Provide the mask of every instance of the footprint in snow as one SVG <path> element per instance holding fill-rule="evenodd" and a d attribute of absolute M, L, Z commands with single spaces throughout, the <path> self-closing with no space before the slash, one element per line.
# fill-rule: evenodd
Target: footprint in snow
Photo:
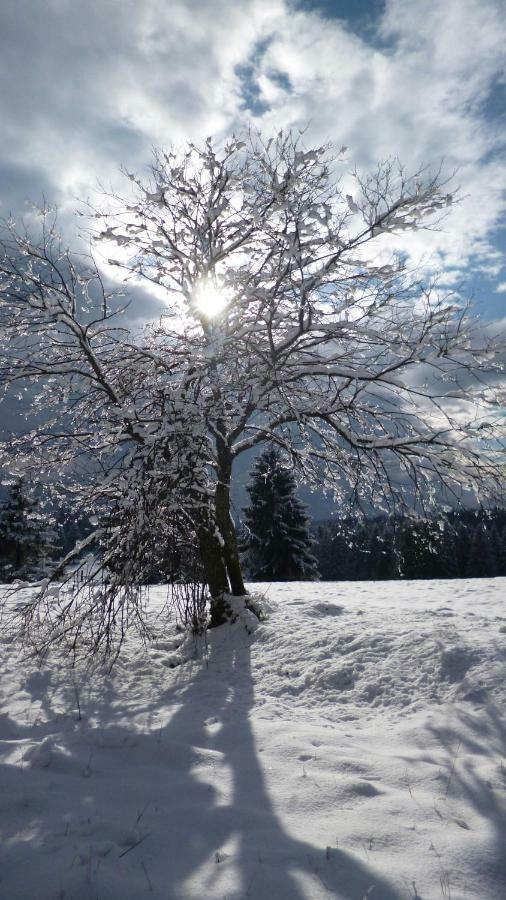
<path fill-rule="evenodd" d="M 382 792 L 375 787 L 375 785 L 368 781 L 356 781 L 350 783 L 347 787 L 347 792 L 359 797 L 372 797 L 379 796 Z"/>
<path fill-rule="evenodd" d="M 27 677 L 25 685 L 25 689 L 32 694 L 32 697 L 39 697 L 45 694 L 50 684 L 50 672 L 46 670 L 37 670 Z"/>
<path fill-rule="evenodd" d="M 8 713 L 0 713 L 0 741 L 5 741 L 16 740 L 19 736 L 19 731 L 14 721 L 9 717 Z"/>
<path fill-rule="evenodd" d="M 212 733 L 216 733 L 218 731 L 222 728 L 222 723 L 220 719 L 216 716 L 212 716 L 205 721 L 205 726 L 208 731 Z"/>
<path fill-rule="evenodd" d="M 461 697 L 463 700 L 468 702 L 475 703 L 482 703 L 486 701 L 487 697 L 487 693 L 485 689 L 481 688 L 476 688 L 469 691 Z"/>
<path fill-rule="evenodd" d="M 182 664 L 182 660 L 177 656 L 171 655 L 171 656 L 161 660 L 161 664 L 166 668 L 173 669 L 177 667 Z"/>
<path fill-rule="evenodd" d="M 102 749 L 110 750 L 114 750 L 123 748 L 128 749 L 132 749 L 140 745 L 142 735 L 134 733 L 125 733 L 125 730 L 119 727 L 111 726 L 98 731 L 94 736 L 94 741 L 95 745 Z"/>
<path fill-rule="evenodd" d="M 335 617 L 341 615 L 344 611 L 344 607 L 336 604 L 322 603 L 318 603 L 306 610 L 306 614 L 313 617 L 328 616 Z"/>
<path fill-rule="evenodd" d="M 176 639 L 159 641 L 154 642 L 151 646 L 153 651 L 159 651 L 168 652 L 177 650 L 182 644 L 182 640 L 177 638 Z"/>
<path fill-rule="evenodd" d="M 462 680 L 467 672 L 478 660 L 477 652 L 460 645 L 454 645 L 443 649 L 440 656 L 440 677 L 452 682 L 458 681 Z"/>

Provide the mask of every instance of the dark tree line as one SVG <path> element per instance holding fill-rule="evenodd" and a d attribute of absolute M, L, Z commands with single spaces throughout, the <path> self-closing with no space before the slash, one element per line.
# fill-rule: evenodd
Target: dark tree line
<path fill-rule="evenodd" d="M 0 502 L 0 583 L 9 583 L 15 580 L 34 581 L 52 574 L 56 566 L 77 547 L 83 545 L 82 554 L 72 553 L 71 569 L 78 567 L 89 554 L 102 558 L 106 554 L 108 530 L 121 521 L 125 535 L 129 538 L 127 510 L 118 511 L 113 505 L 101 519 L 105 540 L 94 540 L 90 545 L 86 540 L 95 528 L 88 518 L 79 514 L 71 505 L 50 505 L 40 491 L 19 478 L 9 483 L 5 496 Z M 121 547 L 123 555 L 118 555 L 108 563 L 106 574 L 114 572 L 113 563 L 120 569 L 126 569 L 131 562 L 138 566 L 138 558 L 142 557 L 142 584 L 190 581 L 201 583 L 203 579 L 195 546 L 181 528 L 178 518 L 166 518 L 162 523 L 158 516 L 153 531 L 149 532 L 150 540 L 148 545 L 126 539 Z M 155 502 L 152 497 L 151 508 L 142 511 L 155 518 Z M 133 512 L 140 512 L 138 503 Z"/>
<path fill-rule="evenodd" d="M 409 518 L 379 517 L 362 520 L 349 518 L 318 523 L 314 527 L 314 551 L 322 580 L 364 580 L 458 578 L 506 576 L 506 509 L 496 509 L 491 511 L 466 510 L 447 514 L 428 520 L 418 520 Z"/>
<path fill-rule="evenodd" d="M 76 516 L 72 510 L 63 508 L 53 509 L 25 483 L 19 478 L 9 483 L 6 495 L 0 503 L 0 583 L 9 583 L 17 579 L 28 581 L 38 580 L 50 574 L 56 563 L 90 532 L 92 526 L 86 519 Z"/>
<path fill-rule="evenodd" d="M 0 582 L 9 583 L 15 579 L 32 580 L 42 576 L 47 564 L 54 558 L 56 534 L 49 527 L 36 502 L 28 497 L 25 492 L 22 480 L 18 479 L 9 485 L 7 496 L 0 506 Z"/>
<path fill-rule="evenodd" d="M 331 580 L 374 580 L 488 577 L 506 576 L 506 509 L 488 511 L 465 510 L 423 520 L 405 517 L 337 518 L 311 525 L 306 509 L 296 495 L 295 479 L 275 448 L 269 447 L 256 460 L 249 487 L 250 501 L 239 538 L 247 576 L 251 581 Z M 10 485 L 6 498 L 0 504 L 0 582 L 8 583 L 18 579 L 30 581 L 39 579 L 92 531 L 93 525 L 69 509 L 52 510 L 35 498 L 20 479 Z M 198 562 L 196 549 L 187 538 L 166 524 L 149 548 L 150 564 L 144 570 L 143 583 L 203 582 L 203 573 L 194 569 Z M 102 548 L 97 544 L 85 549 L 99 554 Z"/>

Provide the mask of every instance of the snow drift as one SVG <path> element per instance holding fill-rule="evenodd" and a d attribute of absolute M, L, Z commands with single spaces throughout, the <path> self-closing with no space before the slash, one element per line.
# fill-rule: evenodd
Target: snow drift
<path fill-rule="evenodd" d="M 114 671 L 70 669 L 64 659 L 46 660 L 40 668 L 4 634 L 0 664 L 0 900 L 140 900 L 318 900 L 322 898 L 389 900 L 501 900 L 506 890 L 504 727 L 504 651 L 506 640 L 505 579 L 451 582 L 301 583 L 255 586 L 267 595 L 268 617 L 254 630 L 239 620 L 208 633 L 206 643 L 181 647 L 181 637 L 170 627 L 146 648 L 132 639 Z M 164 603 L 165 591 L 153 589 L 152 605 Z"/>

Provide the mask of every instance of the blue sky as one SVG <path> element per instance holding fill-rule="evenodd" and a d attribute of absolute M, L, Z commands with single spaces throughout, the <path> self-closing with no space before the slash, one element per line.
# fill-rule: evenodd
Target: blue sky
<path fill-rule="evenodd" d="M 151 146 L 177 144 L 211 134 L 224 135 L 252 123 L 265 131 L 307 126 L 307 143 L 329 140 L 349 146 L 349 165 L 366 169 L 384 157 L 395 155 L 409 168 L 443 161 L 447 172 L 455 169 L 463 198 L 437 235 L 423 235 L 409 249 L 427 270 L 443 270 L 446 285 L 474 298 L 479 312 L 486 317 L 504 318 L 506 307 L 505 231 L 506 27 L 502 0 L 202 0 L 80 0 L 4 0 L 0 6 L 0 64 L 2 140 L 0 146 L 0 215 L 24 212 L 26 200 L 44 197 L 61 205 L 64 224 L 69 228 L 76 197 L 90 197 L 98 181 L 117 183 L 120 165 L 142 172 L 149 163 Z"/>

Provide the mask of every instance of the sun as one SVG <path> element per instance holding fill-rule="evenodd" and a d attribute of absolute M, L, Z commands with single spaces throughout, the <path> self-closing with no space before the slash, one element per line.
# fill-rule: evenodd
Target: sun
<path fill-rule="evenodd" d="M 207 279 L 203 279 L 194 287 L 193 296 L 196 308 L 207 318 L 211 319 L 216 317 L 225 309 L 228 304 L 229 300 L 226 289 L 218 284 L 215 280 Z"/>

